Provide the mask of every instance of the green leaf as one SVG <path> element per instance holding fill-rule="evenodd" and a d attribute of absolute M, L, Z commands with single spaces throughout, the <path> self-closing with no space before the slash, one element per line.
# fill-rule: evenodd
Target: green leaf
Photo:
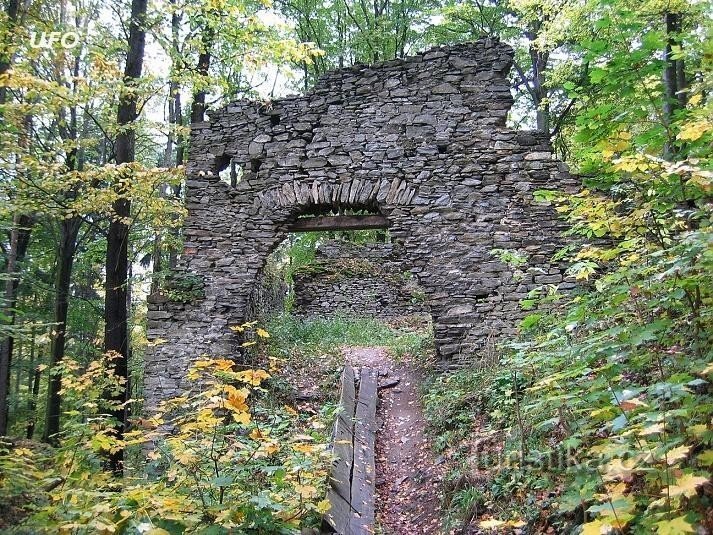
<path fill-rule="evenodd" d="M 543 316 L 542 314 L 530 314 L 524 318 L 521 322 L 520 327 L 524 330 L 528 330 L 538 325 L 538 324 Z"/>
<path fill-rule="evenodd" d="M 665 520 L 656 523 L 657 531 L 658 535 L 680 535 L 690 533 L 695 533 L 696 531 L 694 527 L 684 516 L 680 516 L 671 520 Z"/>
<path fill-rule="evenodd" d="M 223 476 L 221 477 L 216 477 L 211 480 L 211 485 L 218 487 L 226 487 L 231 485 L 235 482 L 233 477 Z"/>

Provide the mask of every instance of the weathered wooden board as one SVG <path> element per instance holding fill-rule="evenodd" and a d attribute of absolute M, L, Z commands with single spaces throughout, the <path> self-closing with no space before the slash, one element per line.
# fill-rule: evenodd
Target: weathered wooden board
<path fill-rule="evenodd" d="M 346 215 L 342 216 L 322 216 L 299 218 L 287 229 L 291 232 L 302 232 L 332 230 L 354 230 L 377 229 L 384 229 L 389 228 L 389 222 L 384 216 L 378 215 Z"/>
<path fill-rule="evenodd" d="M 353 460 L 354 420 L 356 401 L 355 374 L 352 366 L 345 366 L 342 376 L 342 385 L 340 399 L 340 406 L 343 410 L 339 415 L 335 424 L 333 451 L 337 459 L 331 473 L 331 488 L 349 502 L 351 494 L 351 477 Z"/>
<path fill-rule="evenodd" d="M 343 371 L 341 381 L 340 405 L 341 411 L 335 423 L 333 449 L 336 459 L 330 474 L 330 487 L 327 497 L 331 505 L 329 512 L 325 516 L 326 522 L 338 533 L 346 533 L 351 516 L 351 481 L 353 461 L 354 421 L 356 401 L 355 373 L 353 367 L 346 365 Z"/>
<path fill-rule="evenodd" d="M 374 524 L 375 466 L 376 408 L 377 403 L 378 371 L 370 368 L 365 367 L 361 369 L 356 410 L 356 421 L 354 433 L 354 463 L 352 473 L 351 500 L 353 515 L 350 525 L 350 534 L 357 535 L 372 533 Z"/>
<path fill-rule="evenodd" d="M 354 370 L 351 366 L 346 366 L 343 372 L 340 400 L 342 411 L 335 424 L 334 439 L 334 453 L 338 458 L 333 466 L 330 478 L 330 488 L 327 497 L 331 505 L 330 511 L 325 515 L 325 521 L 333 531 L 341 535 L 365 535 L 373 533 L 374 525 L 375 466 L 376 409 L 378 382 L 378 371 L 370 368 L 362 368 L 359 375 L 358 388 Z"/>

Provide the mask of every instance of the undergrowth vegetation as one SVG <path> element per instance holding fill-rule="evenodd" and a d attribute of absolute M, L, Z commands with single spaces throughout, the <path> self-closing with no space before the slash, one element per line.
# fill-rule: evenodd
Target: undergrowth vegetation
<path fill-rule="evenodd" d="M 324 500 L 327 472 L 332 459 L 328 446 L 330 411 L 298 412 L 293 406 L 280 404 L 272 385 L 280 371 L 274 362 L 270 370 L 241 367 L 227 359 L 206 359 L 195 361 L 187 376 L 193 387 L 182 396 L 164 402 L 151 417 L 137 420 L 121 441 L 114 436 L 114 414 L 119 407 L 106 399 L 106 392 L 120 387 L 109 358 L 93 361 L 86 369 L 69 359 L 58 368 L 68 409 L 59 447 L 55 449 L 29 441 L 0 443 L 0 496 L 4 533 L 27 534 L 45 533 L 106 534 L 148 533 L 154 535 L 191 533 L 218 534 L 236 533 L 257 534 L 293 533 L 302 526 L 318 525 L 329 504 Z M 135 457 L 146 457 L 148 463 L 126 468 L 126 478 L 117 478 L 105 469 L 108 456 L 119 448 L 129 449 Z M 269 338 L 268 332 L 256 328 L 258 338 Z"/>
<path fill-rule="evenodd" d="M 399 325 L 391 325 L 374 318 L 337 315 L 320 318 L 301 318 L 288 314 L 283 314 L 273 319 L 269 325 L 269 329 L 272 335 L 272 345 L 285 355 L 290 354 L 292 359 L 300 355 L 304 358 L 318 357 L 324 354 L 334 353 L 342 346 L 385 346 L 395 358 L 410 356 L 426 358 L 432 346 L 432 332 L 430 325 L 424 326 L 422 320 L 416 318 L 410 323 L 401 321 Z"/>
<path fill-rule="evenodd" d="M 576 254 L 570 273 L 584 282 L 593 275 L 597 280 L 552 306 L 524 318 L 521 336 L 502 345 L 500 362 L 488 368 L 475 367 L 432 379 L 425 391 L 426 412 L 435 434 L 436 447 L 448 452 L 454 470 L 448 484 L 451 521 L 460 526 L 481 517 L 480 526 L 510 528 L 526 523 L 541 531 L 552 529 L 557 533 L 694 533 L 713 528 L 713 489 L 709 481 L 713 457 L 713 398 L 711 384 L 713 377 L 713 238 L 710 201 L 698 181 L 711 175 L 692 165 L 683 166 L 645 157 L 615 161 L 614 170 L 650 189 L 629 192 L 626 202 L 586 191 L 570 196 L 542 194 L 563 209 L 572 223 L 573 232 L 585 238 L 607 235 L 613 240 L 607 244 L 586 242 Z M 685 209 L 676 183 L 683 184 L 691 201 Z"/>

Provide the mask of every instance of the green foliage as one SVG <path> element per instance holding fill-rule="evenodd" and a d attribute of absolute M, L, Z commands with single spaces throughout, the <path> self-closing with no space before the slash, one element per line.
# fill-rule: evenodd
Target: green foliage
<path fill-rule="evenodd" d="M 585 241 L 579 249 L 571 249 L 572 273 L 581 280 L 596 279 L 588 287 L 525 318 L 521 336 L 502 345 L 498 367 L 487 370 L 467 370 L 433 380 L 425 394 L 428 418 L 441 435 L 438 446 L 458 450 L 469 474 L 476 468 L 487 471 L 477 488 L 485 494 L 484 511 L 501 519 L 515 517 L 537 526 L 551 525 L 560 533 L 582 523 L 583 534 L 617 530 L 638 533 L 693 532 L 697 524 L 707 526 L 706 511 L 710 509 L 709 480 L 713 434 L 710 424 L 713 413 L 713 282 L 713 234 L 711 225 L 710 174 L 689 161 L 671 163 L 645 155 L 632 154 L 610 163 L 611 176 L 623 184 L 646 184 L 646 188 L 633 186 L 624 197 L 586 190 L 554 200 L 571 223 L 572 233 Z M 467 442 L 475 426 L 480 437 L 495 433 L 498 439 L 483 448 Z M 454 495 L 451 505 L 455 516 L 466 522 L 469 512 Z M 481 524 L 496 527 L 506 520 L 491 519 Z"/>
<path fill-rule="evenodd" d="M 200 299 L 204 297 L 204 286 L 202 278 L 196 275 L 180 273 L 179 274 L 169 271 L 154 274 L 159 282 L 159 289 L 166 297 L 172 301 L 187 303 Z"/>
<path fill-rule="evenodd" d="M 196 386 L 189 394 L 165 402 L 151 418 L 137 421 L 135 428 L 119 441 L 112 433 L 112 418 L 107 414 L 118 406 L 104 400 L 108 391 L 122 387 L 122 381 L 113 374 L 110 359 L 98 359 L 83 370 L 75 361 L 67 361 L 56 369 L 62 374 L 64 400 L 70 409 L 62 431 L 61 447 L 55 450 L 38 448 L 33 442 L 25 446 L 3 444 L 0 453 L 0 497 L 3 507 L 17 507 L 17 517 L 28 516 L 10 533 L 144 533 L 146 525 L 154 526 L 154 533 L 292 533 L 302 526 L 316 524 L 329 505 L 322 499 L 331 457 L 323 414 L 302 415 L 289 406 L 274 407 L 269 398 L 271 374 L 259 369 L 236 369 L 233 360 L 198 360 L 187 376 Z M 118 480 L 103 469 L 107 454 L 117 448 L 143 449 L 148 455 L 149 479 L 139 473 Z M 266 331 L 257 330 L 257 335 L 267 337 Z"/>

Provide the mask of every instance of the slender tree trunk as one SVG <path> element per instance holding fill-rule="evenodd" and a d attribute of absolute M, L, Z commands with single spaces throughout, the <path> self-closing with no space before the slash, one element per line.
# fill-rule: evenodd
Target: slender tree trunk
<path fill-rule="evenodd" d="M 532 63 L 533 75 L 533 99 L 536 110 L 536 129 L 546 133 L 550 133 L 550 110 L 547 101 L 547 90 L 545 86 L 545 71 L 548 59 L 546 54 L 531 45 L 530 48 L 530 55 Z"/>
<path fill-rule="evenodd" d="M 182 127 L 184 122 L 180 88 L 177 81 L 175 89 L 172 95 L 173 103 L 173 114 L 174 124 L 178 127 Z M 175 11 L 172 17 L 172 35 L 173 47 L 176 57 L 180 57 L 179 41 L 180 29 L 180 17 Z M 185 149 L 185 140 L 183 134 L 179 131 L 176 135 L 176 153 L 175 164 L 177 167 L 183 164 Z M 176 246 L 172 244 L 168 252 L 168 265 L 169 269 L 176 269 L 178 257 L 179 252 Z M 172 193 L 174 197 L 179 198 L 181 194 L 181 184 L 172 187 Z M 176 243 L 178 243 L 180 231 L 178 228 L 173 228 L 172 233 Z M 182 62 L 177 65 L 179 72 L 184 66 Z M 174 4 L 176 0 L 171 0 Z"/>
<path fill-rule="evenodd" d="M 2 311 L 5 318 L 4 323 L 8 328 L 14 325 L 17 294 L 20 279 L 19 264 L 23 261 L 29 244 L 30 230 L 32 219 L 25 215 L 16 215 L 13 220 L 13 227 L 10 234 L 10 245 L 6 268 L 7 278 L 5 285 Z M 5 435 L 7 431 L 9 412 L 7 401 L 10 383 L 10 371 L 14 341 L 13 337 L 9 332 L 0 342 L 0 436 Z"/>
<path fill-rule="evenodd" d="M 213 29 L 207 25 L 203 32 L 201 41 L 202 43 L 202 49 L 199 55 L 196 72 L 203 78 L 207 77 L 209 71 L 211 59 L 211 53 L 215 36 Z M 204 121 L 206 90 L 201 88 L 193 93 L 193 101 L 191 107 L 191 124 Z"/>
<path fill-rule="evenodd" d="M 116 215 L 110 223 L 107 238 L 105 302 L 105 324 L 104 343 L 106 352 L 113 352 L 118 356 L 114 362 L 114 370 L 117 376 L 128 380 L 128 314 L 127 307 L 129 226 L 126 222 L 130 216 L 131 208 L 130 199 L 121 198 L 113 203 L 113 209 Z M 147 0 L 132 0 L 127 59 L 124 72 L 124 83 L 128 86 L 136 86 L 142 72 L 145 43 L 145 29 L 144 25 L 147 7 Z M 116 164 L 133 162 L 135 154 L 135 130 L 129 126 L 137 119 L 137 94 L 131 90 L 121 95 L 117 113 L 118 125 L 123 127 L 115 140 Z M 109 468 L 117 475 L 123 474 L 123 450 L 119 450 L 109 457 Z M 122 439 L 126 421 L 126 410 L 118 410 L 114 415 L 117 421 L 116 434 L 117 438 Z M 122 403 L 126 398 L 126 392 L 115 400 Z"/>
<path fill-rule="evenodd" d="M 28 422 L 26 432 L 26 439 L 33 439 L 37 417 L 37 400 L 39 396 L 41 373 L 39 366 L 36 366 L 30 380 L 31 394 L 28 399 Z"/>
<path fill-rule="evenodd" d="M 664 146 L 663 155 L 665 159 L 672 159 L 675 154 L 675 148 L 673 142 L 673 136 L 669 128 L 673 122 L 675 113 L 678 109 L 685 107 L 687 102 L 687 96 L 685 92 L 686 82 L 684 61 L 675 59 L 673 50 L 675 46 L 681 46 L 677 39 L 681 29 L 681 15 L 676 13 L 666 13 L 664 22 L 667 36 L 667 40 L 664 58 L 665 62 L 663 75 L 664 89 L 663 116 L 665 127 L 669 130 L 668 139 Z"/>
<path fill-rule="evenodd" d="M 67 324 L 71 284 L 71 277 L 77 244 L 77 239 L 82 222 L 78 216 L 60 221 L 60 235 L 57 254 L 57 269 L 55 277 L 54 328 L 55 333 L 51 340 L 50 359 L 50 373 L 48 387 L 46 422 L 43 434 L 43 441 L 56 443 L 56 435 L 60 429 L 61 401 L 61 377 L 52 371 L 64 358 Z"/>
<path fill-rule="evenodd" d="M 6 324 L 10 326 L 14 324 L 15 316 L 16 293 L 19 283 L 19 278 L 15 271 L 18 263 L 22 261 L 29 241 L 29 230 L 22 230 L 31 225 L 31 219 L 24 215 L 15 215 L 13 219 L 13 226 L 10 237 L 10 247 L 6 269 L 8 277 L 5 283 L 4 300 L 2 312 L 6 319 Z M 13 345 L 13 337 L 9 334 L 0 341 L 0 436 L 5 435 L 7 431 L 9 413 L 7 403 Z M 5 74 L 12 64 L 13 55 L 9 50 L 14 39 L 14 31 L 18 23 L 20 12 L 20 0 L 9 0 L 6 7 L 6 19 L 3 30 L 2 41 L 0 48 L 0 75 Z M 25 121 L 26 133 L 21 141 L 26 147 L 29 142 L 29 134 L 32 120 L 26 116 Z M 0 105 L 5 104 L 7 97 L 7 89 L 3 84 L 0 88 Z"/>
<path fill-rule="evenodd" d="M 13 59 L 12 54 L 9 50 L 14 40 L 13 33 L 18 23 L 20 3 L 19 0 L 9 0 L 5 10 L 7 18 L 4 25 L 2 39 L 2 45 L 0 55 L 0 75 L 4 74 L 9 68 Z M 5 103 L 7 96 L 7 88 L 4 86 L 0 86 L 0 104 Z"/>
<path fill-rule="evenodd" d="M 237 185 L 238 179 L 236 163 L 235 162 L 231 160 L 230 167 L 230 185 L 235 188 Z"/>
<path fill-rule="evenodd" d="M 24 354 L 23 339 L 18 337 L 17 342 L 17 355 L 14 359 L 14 367 L 16 371 L 15 376 L 14 394 L 16 398 L 18 397 L 20 388 L 20 379 L 22 375 L 21 370 L 22 363 L 24 359 Z M 22 323 L 20 327 L 22 329 Z"/>

